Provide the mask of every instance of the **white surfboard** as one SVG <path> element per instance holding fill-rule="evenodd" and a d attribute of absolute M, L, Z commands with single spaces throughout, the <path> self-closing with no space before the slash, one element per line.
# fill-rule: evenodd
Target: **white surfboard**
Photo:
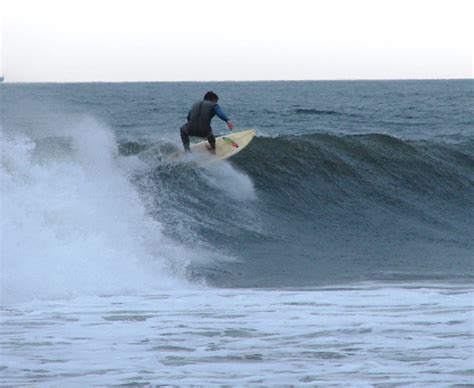
<path fill-rule="evenodd" d="M 190 147 L 192 154 L 198 156 L 206 156 L 210 160 L 221 160 L 226 159 L 236 154 L 246 147 L 256 135 L 256 130 L 252 129 L 244 130 L 245 131 L 233 132 L 216 138 L 216 151 L 215 155 L 210 153 L 209 148 L 209 144 L 207 140 L 193 144 Z M 177 152 L 170 156 L 170 160 L 175 160 L 184 154 L 184 152 Z"/>

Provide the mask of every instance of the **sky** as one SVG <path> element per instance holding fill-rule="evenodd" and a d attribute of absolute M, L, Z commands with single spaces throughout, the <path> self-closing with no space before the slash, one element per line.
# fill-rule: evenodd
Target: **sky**
<path fill-rule="evenodd" d="M 473 29 L 474 0 L 202 0 L 0 0 L 0 73 L 10 82 L 165 81 L 253 80 L 397 79 L 473 78 Z"/>

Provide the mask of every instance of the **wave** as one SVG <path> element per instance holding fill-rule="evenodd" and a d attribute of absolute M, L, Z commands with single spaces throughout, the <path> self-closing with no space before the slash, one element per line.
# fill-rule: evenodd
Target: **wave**
<path fill-rule="evenodd" d="M 232 170 L 221 171 L 222 182 L 209 183 L 216 171 L 199 168 L 192 164 L 159 165 L 139 179 L 151 180 L 165 192 L 154 206 L 157 216 L 163 220 L 168 233 L 178 239 L 182 227 L 176 229 L 175 225 L 183 220 L 188 233 L 218 249 L 238 253 L 241 262 L 194 268 L 194 273 L 218 285 L 247 286 L 306 285 L 338 279 L 410 279 L 414 276 L 432 278 L 474 276 L 471 262 L 474 249 L 471 233 L 474 223 L 474 143 L 444 144 L 429 142 L 407 141 L 384 134 L 352 135 L 313 134 L 299 136 L 259 137 L 243 152 L 235 156 L 230 163 Z M 245 176 L 254 193 L 254 200 L 238 193 L 231 196 L 226 190 L 237 174 Z M 240 194 L 242 202 L 235 201 Z"/>
<path fill-rule="evenodd" d="M 298 114 L 318 115 L 343 115 L 343 113 L 337 111 L 331 110 L 307 109 L 309 108 L 297 108 L 293 111 Z"/>
<path fill-rule="evenodd" d="M 191 160 L 170 163 L 166 157 L 177 149 L 175 144 L 142 139 L 117 143 L 111 130 L 93 121 L 85 121 L 47 137 L 38 138 L 2 135 L 1 187 L 4 206 L 2 217 L 2 300 L 13 300 L 137 292 L 164 287 L 180 287 L 190 281 L 225 287 L 308 286 L 354 280 L 470 279 L 474 278 L 472 265 L 474 217 L 474 142 L 451 144 L 422 141 L 408 141 L 384 134 L 356 135 L 314 134 L 296 136 L 258 137 L 243 151 L 229 161 L 201 168 Z"/>

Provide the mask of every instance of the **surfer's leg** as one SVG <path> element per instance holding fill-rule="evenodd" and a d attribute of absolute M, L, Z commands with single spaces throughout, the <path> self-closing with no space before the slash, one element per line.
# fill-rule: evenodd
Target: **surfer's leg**
<path fill-rule="evenodd" d="M 186 125 L 183 125 L 180 129 L 181 138 L 183 143 L 184 148 L 186 152 L 190 152 L 190 141 L 188 131 Z"/>
<path fill-rule="evenodd" d="M 212 131 L 207 135 L 207 139 L 211 147 L 211 152 L 214 153 L 215 153 L 216 147 L 216 141 L 214 136 L 212 132 Z"/>

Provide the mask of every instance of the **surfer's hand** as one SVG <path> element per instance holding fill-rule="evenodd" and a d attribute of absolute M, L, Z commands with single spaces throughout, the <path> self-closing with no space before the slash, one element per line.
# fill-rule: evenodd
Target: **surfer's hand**
<path fill-rule="evenodd" d="M 227 122 L 227 123 L 229 130 L 233 130 L 234 128 L 234 126 L 232 122 L 230 121 Z"/>

